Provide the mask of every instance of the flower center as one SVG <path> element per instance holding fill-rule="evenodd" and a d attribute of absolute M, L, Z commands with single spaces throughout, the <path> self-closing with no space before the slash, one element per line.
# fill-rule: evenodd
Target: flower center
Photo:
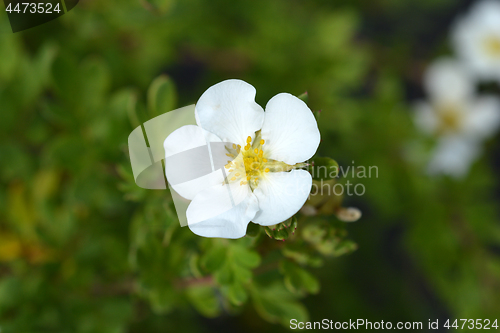
<path fill-rule="evenodd" d="M 456 132 L 460 129 L 462 122 L 462 114 L 461 110 L 451 105 L 447 105 L 445 106 L 438 107 L 437 113 L 441 121 L 440 127 L 437 131 L 441 133 L 446 132 Z"/>
<path fill-rule="evenodd" d="M 226 179 L 227 182 L 232 182 L 239 181 L 241 186 L 249 184 L 252 189 L 256 188 L 258 185 L 260 177 L 265 173 L 270 172 L 270 169 L 265 165 L 269 162 L 264 155 L 263 146 L 266 141 L 262 139 L 258 140 L 257 135 L 252 145 L 252 139 L 249 135 L 246 140 L 247 144 L 242 149 L 240 145 L 233 144 L 231 148 L 225 147 L 230 152 L 225 155 L 234 159 L 228 163 L 225 167 L 227 169 L 228 175 Z"/>
<path fill-rule="evenodd" d="M 290 171 L 294 168 L 303 167 L 302 163 L 292 166 L 285 163 L 267 158 L 263 148 L 266 141 L 262 139 L 258 130 L 252 144 L 252 136 L 247 136 L 246 144 L 243 148 L 239 145 L 233 144 L 232 147 L 226 147 L 228 157 L 234 160 L 228 160 L 225 166 L 227 176 L 223 184 L 235 182 L 239 182 L 240 186 L 249 185 L 252 191 L 258 186 L 259 182 L 267 173 L 272 172 Z"/>
<path fill-rule="evenodd" d="M 485 47 L 488 54 L 492 57 L 496 58 L 500 58 L 500 38 L 496 36 L 490 36 L 486 38 L 485 43 Z"/>

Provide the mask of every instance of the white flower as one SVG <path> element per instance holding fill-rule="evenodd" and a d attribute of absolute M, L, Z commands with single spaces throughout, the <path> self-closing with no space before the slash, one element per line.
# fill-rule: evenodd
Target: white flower
<path fill-rule="evenodd" d="M 421 101 L 415 105 L 415 123 L 423 132 L 438 137 L 438 145 L 429 164 L 429 173 L 443 173 L 458 177 L 464 176 L 468 171 L 470 164 L 479 156 L 480 142 L 494 134 L 500 123 L 500 99 L 493 96 L 477 96 L 474 91 L 473 82 L 469 74 L 459 62 L 452 59 L 445 58 L 435 61 L 427 70 L 424 77 L 424 86 L 429 97 L 429 101 Z"/>
<path fill-rule="evenodd" d="M 210 87 L 200 98 L 194 110 L 198 126 L 184 126 L 172 133 L 164 142 L 166 157 L 166 176 L 173 189 L 181 196 L 191 201 L 186 212 L 189 227 L 195 234 L 206 237 L 239 238 L 245 236 L 247 224 L 251 221 L 264 226 L 278 224 L 294 215 L 305 203 L 312 185 L 312 177 L 307 171 L 298 169 L 304 166 L 303 162 L 314 155 L 321 140 L 316 121 L 311 111 L 303 101 L 287 93 L 278 94 L 267 103 L 265 112 L 255 101 L 255 88 L 242 80 L 227 80 Z"/>
<path fill-rule="evenodd" d="M 452 31 L 452 41 L 455 49 L 458 55 L 465 64 L 477 78 L 488 80 L 496 80 L 500 82 L 500 1 L 494 0 L 488 0 L 477 2 L 466 16 L 460 18 L 455 24 Z"/>

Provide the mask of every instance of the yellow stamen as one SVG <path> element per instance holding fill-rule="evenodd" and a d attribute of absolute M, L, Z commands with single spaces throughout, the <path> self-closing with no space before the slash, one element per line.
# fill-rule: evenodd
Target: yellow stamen
<path fill-rule="evenodd" d="M 228 146 L 226 155 L 232 159 L 225 166 L 227 178 L 226 177 L 225 184 L 239 182 L 240 185 L 249 185 L 252 192 L 257 187 L 261 178 L 265 177 L 264 174 L 276 169 L 275 164 L 284 163 L 282 162 L 272 160 L 272 164 L 268 164 L 268 159 L 264 158 L 264 150 L 263 145 L 267 142 L 258 135 L 254 139 L 252 136 L 248 136 L 243 146 L 231 143 L 232 149 Z"/>

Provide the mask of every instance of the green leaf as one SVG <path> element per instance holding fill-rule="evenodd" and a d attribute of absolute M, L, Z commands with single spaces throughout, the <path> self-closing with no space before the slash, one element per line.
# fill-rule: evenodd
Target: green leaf
<path fill-rule="evenodd" d="M 285 260 L 280 263 L 280 271 L 284 274 L 285 278 L 285 286 L 292 292 L 296 293 L 301 294 L 306 292 L 314 294 L 318 292 L 320 288 L 319 282 L 317 280 L 314 276 L 299 266 L 289 261 Z"/>
<path fill-rule="evenodd" d="M 297 228 L 298 224 L 298 220 L 295 214 L 292 218 L 290 226 L 290 230 L 291 230 L 293 234 Z"/>
<path fill-rule="evenodd" d="M 203 276 L 199 268 L 199 256 L 198 254 L 194 254 L 190 256 L 189 263 L 190 270 L 194 277 L 199 278 L 200 278 Z"/>
<path fill-rule="evenodd" d="M 37 75 L 39 80 L 40 85 L 45 85 L 49 81 L 51 68 L 58 51 L 58 47 L 52 43 L 45 43 L 38 53 L 35 60 L 34 59 L 34 64 L 36 72 L 36 77 Z"/>
<path fill-rule="evenodd" d="M 80 93 L 82 96 L 82 102 L 83 102 L 90 107 L 96 109 L 101 104 L 103 99 L 111 84 L 111 75 L 106 63 L 101 59 L 97 57 L 89 57 L 82 63 L 81 68 L 82 73 L 85 73 L 85 77 L 81 82 L 81 89 Z M 95 112 L 97 110 L 91 110 Z"/>
<path fill-rule="evenodd" d="M 303 238 L 308 242 L 313 244 L 317 244 L 321 242 L 326 236 L 328 231 L 324 228 L 316 224 L 309 224 L 303 228 L 302 233 Z"/>
<path fill-rule="evenodd" d="M 201 264 L 209 273 L 214 272 L 219 269 L 224 265 L 226 257 L 227 251 L 225 247 L 218 246 L 211 249 L 202 256 L 201 260 Z"/>
<path fill-rule="evenodd" d="M 196 310 L 204 316 L 211 318 L 218 316 L 220 312 L 220 305 L 218 301 L 217 296 L 213 287 L 201 286 L 192 286 L 187 289 L 187 295 L 190 302 Z"/>
<path fill-rule="evenodd" d="M 83 82 L 81 78 L 80 72 L 75 72 L 74 68 L 78 68 L 76 61 L 72 57 L 65 55 L 59 55 L 54 61 L 52 68 L 52 76 L 53 82 L 59 97 L 72 105 L 78 105 L 82 99 L 79 93 L 81 90 L 81 86 Z"/>
<path fill-rule="evenodd" d="M 246 235 L 250 237 L 255 237 L 259 235 L 260 233 L 261 227 L 257 224 L 250 222 L 247 227 L 247 230 Z"/>
<path fill-rule="evenodd" d="M 338 163 L 334 160 L 330 158 L 326 157 L 315 157 L 311 162 L 309 169 L 311 172 L 313 180 L 328 180 L 333 179 L 337 177 L 339 172 L 339 167 Z"/>
<path fill-rule="evenodd" d="M 234 283 L 229 286 L 227 295 L 232 304 L 237 305 L 241 305 L 245 303 L 247 301 L 248 297 L 247 293 L 244 287 L 239 283 Z"/>
<path fill-rule="evenodd" d="M 258 313 L 266 320 L 275 323 L 280 323 L 286 327 L 289 327 L 289 322 L 292 318 L 304 322 L 308 321 L 308 314 L 306 309 L 303 305 L 296 301 L 294 296 L 280 283 L 276 283 L 276 282 L 266 287 L 254 286 L 251 290 L 251 294 L 254 306 Z"/>
<path fill-rule="evenodd" d="M 234 278 L 234 275 L 232 267 L 233 265 L 230 264 L 230 262 L 226 261 L 226 263 L 222 268 L 218 270 L 214 273 L 214 277 L 218 284 L 221 285 L 228 285 L 232 283 Z"/>
<path fill-rule="evenodd" d="M 290 233 L 288 228 L 279 228 L 281 229 L 276 229 L 273 234 L 275 239 L 278 240 L 284 240 L 288 238 Z"/>
<path fill-rule="evenodd" d="M 334 252 L 334 255 L 337 256 L 343 255 L 354 251 L 358 248 L 357 244 L 355 242 L 348 240 L 344 240 L 337 246 Z"/>
<path fill-rule="evenodd" d="M 155 79 L 151 84 L 148 91 L 148 110 L 151 117 L 155 117 L 164 113 L 174 110 L 176 106 L 177 102 L 177 96 L 174 84 L 168 76 L 162 75 Z"/>
<path fill-rule="evenodd" d="M 0 78 L 8 82 L 14 75 L 20 60 L 19 53 L 20 55 L 20 39 L 16 38 L 12 33 L 0 33 L 0 45 L 3 45 L 0 48 L 0 59 L 3 59 L 0 63 Z"/>
<path fill-rule="evenodd" d="M 232 257 L 233 257 L 235 262 L 240 265 L 244 267 L 250 268 L 254 268 L 259 266 L 261 259 L 258 253 L 255 251 L 250 250 L 241 246 L 235 246 L 231 249 L 232 253 Z"/>
<path fill-rule="evenodd" d="M 245 283 L 251 280 L 252 276 L 252 271 L 249 269 L 238 265 L 234 265 L 233 267 L 233 271 L 235 280 L 241 282 L 241 283 Z"/>
<path fill-rule="evenodd" d="M 152 308 L 155 313 L 159 314 L 163 314 L 168 312 L 175 308 L 175 301 L 176 301 L 175 297 L 174 292 L 170 286 L 165 285 L 161 288 L 154 288 L 148 293 L 148 297 L 151 303 Z"/>
<path fill-rule="evenodd" d="M 308 102 L 308 93 L 307 91 L 302 94 L 298 96 L 297 97 L 307 104 Z"/>

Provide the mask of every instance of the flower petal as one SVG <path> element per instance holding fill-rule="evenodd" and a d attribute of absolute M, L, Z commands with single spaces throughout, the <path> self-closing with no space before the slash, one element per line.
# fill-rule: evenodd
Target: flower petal
<path fill-rule="evenodd" d="M 187 211 L 188 224 L 193 224 L 215 217 L 231 209 L 247 199 L 252 193 L 248 185 L 240 185 L 239 182 L 233 182 L 228 184 L 217 184 L 202 191 L 197 194 L 191 203 Z"/>
<path fill-rule="evenodd" d="M 451 58 L 442 58 L 433 62 L 428 68 L 424 76 L 424 85 L 429 95 L 434 102 L 443 104 L 452 103 L 469 99 L 473 95 L 474 89 L 473 82 L 469 73 L 461 63 Z"/>
<path fill-rule="evenodd" d="M 215 134 L 223 140 L 244 146 L 248 136 L 254 137 L 255 132 L 261 128 L 264 117 L 264 113 L 262 108 L 255 101 L 256 90 L 253 86 L 241 80 L 232 79 L 221 82 L 211 87 L 203 93 L 195 107 L 196 119 L 199 126 L 206 130 Z"/>
<path fill-rule="evenodd" d="M 435 133 L 438 128 L 439 124 L 439 120 L 434 109 L 428 102 L 424 101 L 418 101 L 414 106 L 414 120 L 415 124 L 420 130 L 426 134 L 430 135 Z"/>
<path fill-rule="evenodd" d="M 244 201 L 230 210 L 213 218 L 193 224 L 188 224 L 191 231 L 196 234 L 203 237 L 236 239 L 245 236 L 248 224 L 258 210 L 258 203 L 255 196 L 251 195 Z"/>
<path fill-rule="evenodd" d="M 247 226 L 258 210 L 258 203 L 256 198 L 252 193 L 247 185 L 241 186 L 237 183 L 222 185 L 216 185 L 201 192 L 196 196 L 188 207 L 187 214 L 188 226 L 195 234 L 205 237 L 236 238 L 243 237 L 246 233 Z"/>
<path fill-rule="evenodd" d="M 194 125 L 188 125 L 180 128 L 170 134 L 164 141 L 165 157 L 165 174 L 169 183 L 178 194 L 186 199 L 191 200 L 201 191 L 216 184 L 223 183 L 224 177 L 221 169 L 214 168 L 207 142 L 220 142 L 220 139 L 214 135 L 205 131 L 199 127 Z"/>
<path fill-rule="evenodd" d="M 500 39 L 500 3 L 497 1 L 477 1 L 466 16 L 461 17 L 454 23 L 451 36 L 454 48 L 457 54 L 464 62 L 474 75 L 479 79 L 500 81 L 500 58 L 493 53 L 488 48 L 488 38 Z"/>
<path fill-rule="evenodd" d="M 462 178 L 467 174 L 470 167 L 474 160 L 479 156 L 481 149 L 477 142 L 471 140 L 467 140 L 456 136 L 452 137 L 442 137 L 433 153 L 433 156 L 428 166 L 428 174 L 446 174 L 458 178 Z"/>
<path fill-rule="evenodd" d="M 312 178 L 308 171 L 302 170 L 293 170 L 290 172 L 285 172 L 271 173 L 267 174 L 265 178 L 262 178 L 258 186 L 254 191 L 254 193 L 258 200 L 260 210 L 252 221 L 264 226 L 273 225 L 284 221 L 294 215 L 304 204 L 309 196 L 312 184 Z"/>
<path fill-rule="evenodd" d="M 296 97 L 286 93 L 280 93 L 269 100 L 266 106 L 265 116 L 261 134 L 265 142 L 264 148 L 266 153 L 272 159 L 284 162 L 291 165 L 308 160 L 315 154 L 320 142 L 320 134 L 315 117 L 305 103 Z"/>
<path fill-rule="evenodd" d="M 498 130 L 500 123 L 500 98 L 493 96 L 484 96 L 478 98 L 472 106 L 471 111 L 469 112 L 465 121 L 467 126 L 465 128 L 466 134 L 471 136 L 474 139 L 483 139 L 491 136 Z"/>

